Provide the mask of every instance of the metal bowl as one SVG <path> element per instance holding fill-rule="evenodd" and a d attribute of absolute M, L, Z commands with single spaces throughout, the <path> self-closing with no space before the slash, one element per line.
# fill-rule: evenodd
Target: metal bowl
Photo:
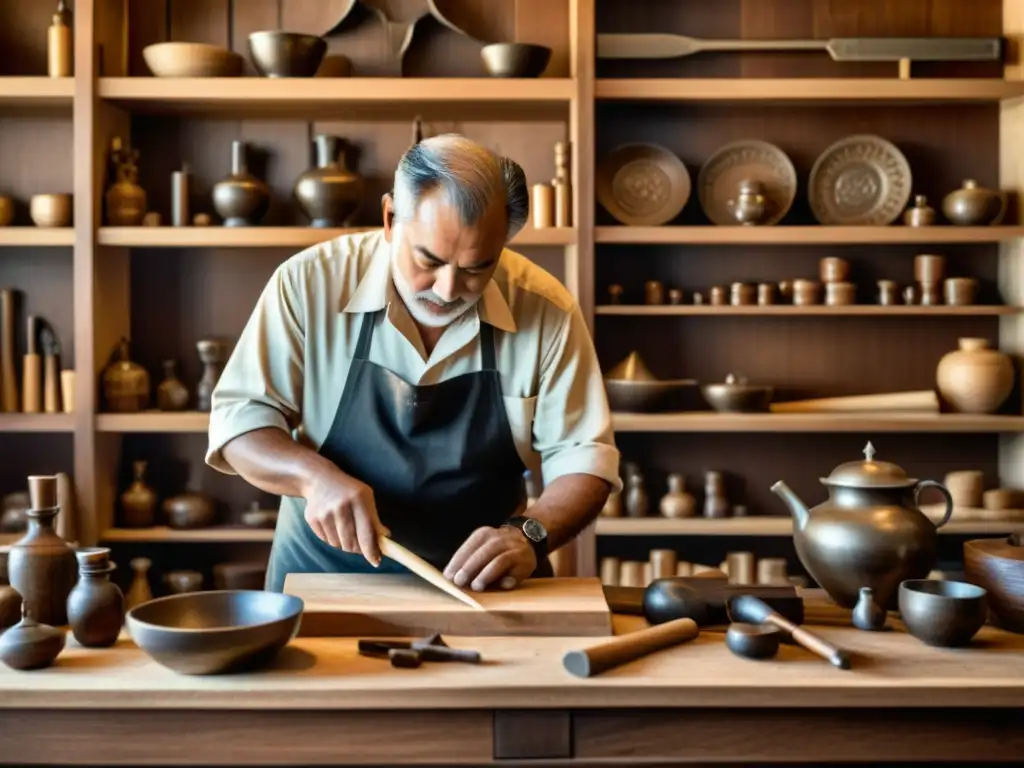
<path fill-rule="evenodd" d="M 721 413 L 734 413 L 767 412 L 775 391 L 771 386 L 747 384 L 744 380 L 730 374 L 724 383 L 707 384 L 701 387 L 701 392 L 705 400 L 712 409 Z"/>
<path fill-rule="evenodd" d="M 665 380 L 645 380 L 611 379 L 605 378 L 605 386 L 611 410 L 616 412 L 635 413 L 664 412 L 670 410 L 693 410 L 684 400 L 696 398 L 685 398 L 688 393 L 696 394 L 698 381 L 691 379 Z"/>
<path fill-rule="evenodd" d="M 250 57 L 255 68 L 261 76 L 273 78 L 298 78 L 315 76 L 326 54 L 327 44 L 323 38 L 312 35 L 279 31 L 260 31 L 249 34 L 248 43 Z"/>
<path fill-rule="evenodd" d="M 944 647 L 966 646 L 986 621 L 988 614 L 987 590 L 975 585 L 960 581 L 919 579 L 903 581 L 900 585 L 898 599 L 900 616 L 910 634 L 928 645 Z"/>
<path fill-rule="evenodd" d="M 548 66 L 553 50 L 540 44 L 514 43 L 497 43 L 484 46 L 481 51 L 481 57 L 484 67 L 488 74 L 494 77 L 506 77 L 535 78 L 540 76 Z"/>
<path fill-rule="evenodd" d="M 298 633 L 304 604 L 297 596 L 265 591 L 222 590 L 190 593 L 154 599 L 130 610 L 126 616 L 127 629 L 134 642 L 148 655 L 163 666 L 183 674 L 204 675 L 253 670 L 267 664 Z"/>

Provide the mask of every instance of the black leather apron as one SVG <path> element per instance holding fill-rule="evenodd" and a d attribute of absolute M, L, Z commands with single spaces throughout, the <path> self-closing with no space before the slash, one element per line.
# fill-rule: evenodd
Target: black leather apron
<path fill-rule="evenodd" d="M 477 527 L 499 525 L 525 507 L 524 466 L 516 450 L 504 405 L 499 374 L 496 367 L 493 326 L 480 321 L 482 368 L 436 384 L 413 386 L 396 374 L 368 360 L 377 313 L 364 313 L 357 346 L 333 424 L 319 451 L 343 471 L 372 487 L 379 517 L 394 539 L 443 571 L 451 557 Z M 283 516 L 276 529 L 267 572 L 266 589 L 281 592 L 286 573 L 405 573 L 404 567 L 385 557 L 377 570 L 360 555 L 351 555 L 317 538 L 298 511 Z M 543 560 L 533 577 L 551 576 L 550 562 Z"/>

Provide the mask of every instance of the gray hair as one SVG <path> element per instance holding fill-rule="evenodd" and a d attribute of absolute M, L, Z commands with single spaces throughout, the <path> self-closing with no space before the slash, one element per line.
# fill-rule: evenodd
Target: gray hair
<path fill-rule="evenodd" d="M 473 226 L 497 197 L 505 200 L 508 223 L 506 242 L 510 240 L 525 226 L 529 212 L 529 199 L 525 175 L 521 167 L 511 159 L 499 156 L 475 142 L 459 134 L 442 134 L 425 139 L 409 148 L 399 162 L 394 178 L 393 203 L 396 217 L 406 220 L 413 218 L 420 199 L 423 194 L 440 187 L 448 200 L 459 212 L 463 223 Z"/>

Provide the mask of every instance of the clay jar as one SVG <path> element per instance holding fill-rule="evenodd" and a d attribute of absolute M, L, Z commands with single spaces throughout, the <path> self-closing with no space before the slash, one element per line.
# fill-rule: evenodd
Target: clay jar
<path fill-rule="evenodd" d="M 1014 381 L 1013 364 L 1008 356 L 996 350 L 990 349 L 988 340 L 979 338 L 960 338 L 959 349 L 943 356 L 938 364 L 936 374 L 937 388 L 941 396 L 956 412 L 974 414 L 994 414 L 1010 394 Z"/>
<path fill-rule="evenodd" d="M 146 213 L 147 197 L 145 190 L 137 183 L 138 169 L 133 163 L 125 162 L 117 164 L 117 180 L 107 191 L 105 197 L 108 221 L 111 226 L 138 226 Z"/>
<path fill-rule="evenodd" d="M 189 390 L 177 376 L 175 360 L 167 360 L 163 362 L 164 372 L 164 378 L 157 387 L 157 408 L 162 411 L 182 411 L 187 408 L 189 400 Z"/>
<path fill-rule="evenodd" d="M 313 227 L 345 227 L 360 206 L 365 186 L 362 176 L 347 167 L 346 149 L 347 145 L 340 137 L 329 135 L 317 135 L 316 140 L 317 166 L 301 175 L 295 184 L 294 195 Z"/>
<path fill-rule="evenodd" d="M 155 514 L 158 499 L 156 493 L 145 483 L 145 474 L 147 467 L 147 461 L 136 461 L 132 463 L 134 479 L 130 486 L 122 493 L 120 498 L 123 512 L 122 525 L 127 528 L 139 528 L 152 527 L 156 523 Z"/>
<path fill-rule="evenodd" d="M 55 532 L 54 523 L 60 507 L 28 510 L 28 531 L 24 537 L 10 547 L 8 559 L 8 575 L 11 586 L 21 595 L 29 615 L 42 624 L 61 626 L 67 624 L 67 599 L 78 578 L 78 567 L 73 549 Z"/>
<path fill-rule="evenodd" d="M 945 197 L 942 206 L 944 215 L 952 224 L 964 226 L 975 226 L 994 225 L 1000 223 L 1006 212 L 1008 199 L 1006 193 L 996 190 L 979 187 L 975 180 L 969 179 L 964 181 L 961 188 L 950 193 Z"/>
<path fill-rule="evenodd" d="M 668 493 L 660 499 L 659 508 L 660 515 L 667 518 L 685 518 L 694 516 L 696 504 L 694 497 L 686 491 L 684 477 L 677 473 L 673 473 L 668 476 Z"/>
<path fill-rule="evenodd" d="M 213 191 L 213 205 L 218 214 L 224 219 L 224 226 L 229 227 L 247 226 L 257 224 L 263 219 L 269 208 L 270 197 L 268 184 L 248 172 L 246 156 L 247 147 L 245 142 L 236 139 L 232 144 L 231 172 L 229 176 L 215 185 Z"/>
<path fill-rule="evenodd" d="M 111 412 L 132 413 L 138 412 L 148 407 L 150 395 L 150 381 L 148 373 L 144 368 L 129 359 L 129 341 L 122 336 L 111 362 L 104 371 L 103 378 L 104 393 L 107 407 Z"/>
<path fill-rule="evenodd" d="M 110 580 L 110 575 L 117 567 L 109 561 L 109 548 L 86 548 L 76 552 L 79 568 L 79 581 L 68 598 L 67 611 L 70 628 L 76 640 L 84 647 L 110 647 L 116 642 L 123 625 L 125 612 L 124 597 L 119 587 Z"/>

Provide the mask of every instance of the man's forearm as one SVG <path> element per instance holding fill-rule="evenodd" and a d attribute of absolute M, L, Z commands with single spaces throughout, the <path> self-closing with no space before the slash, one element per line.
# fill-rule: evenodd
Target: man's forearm
<path fill-rule="evenodd" d="M 545 487 L 541 495 L 526 513 L 543 524 L 548 534 L 548 550 L 552 552 L 570 541 L 582 531 L 598 516 L 608 497 L 612 486 L 607 481 L 595 476 L 581 473 L 561 476 Z"/>
<path fill-rule="evenodd" d="M 310 483 L 319 473 L 339 471 L 335 465 L 314 450 L 295 441 L 288 434 L 277 428 L 264 428 L 245 433 L 227 443 L 222 450 L 225 460 L 240 476 L 252 485 L 268 493 L 283 496 L 305 498 Z"/>

